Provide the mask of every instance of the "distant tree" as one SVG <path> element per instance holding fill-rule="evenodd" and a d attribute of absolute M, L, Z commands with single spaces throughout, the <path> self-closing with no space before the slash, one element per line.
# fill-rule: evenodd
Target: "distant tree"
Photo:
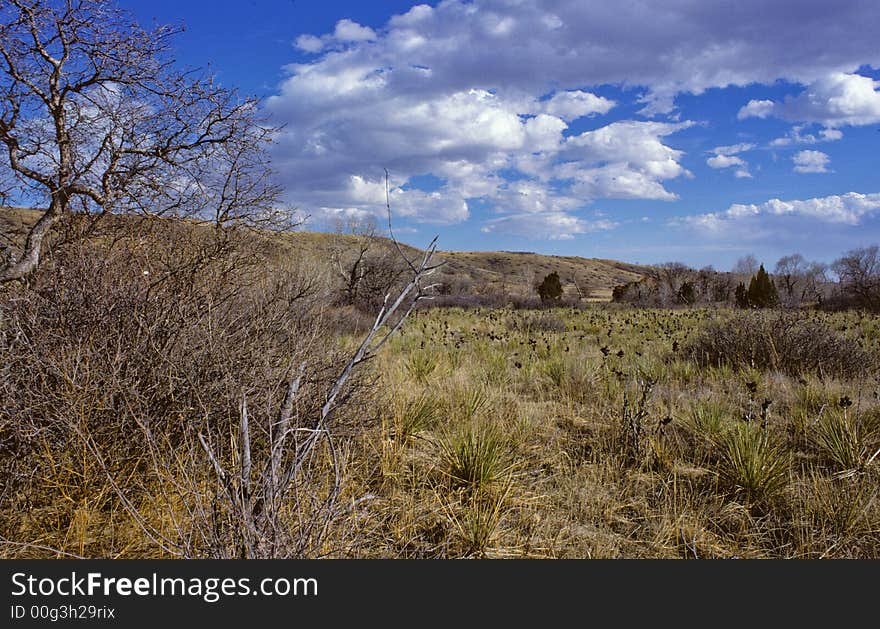
<path fill-rule="evenodd" d="M 820 262 L 810 262 L 804 274 L 804 279 L 801 291 L 801 302 L 813 302 L 821 304 L 829 282 L 827 275 L 828 265 Z"/>
<path fill-rule="evenodd" d="M 612 302 L 619 302 L 624 300 L 631 288 L 631 283 L 615 285 L 612 290 Z"/>
<path fill-rule="evenodd" d="M 342 283 L 339 294 L 339 302 L 346 305 L 352 305 L 366 313 L 381 307 L 386 294 L 393 289 L 398 280 L 403 276 L 406 267 L 390 241 L 377 236 L 378 229 L 374 219 L 369 218 L 364 220 L 352 220 L 337 223 L 336 230 L 339 236 L 331 254 L 332 259 Z"/>
<path fill-rule="evenodd" d="M 739 258 L 732 268 L 732 272 L 735 274 L 742 275 L 748 277 L 755 275 L 759 266 L 756 258 L 753 254 L 749 254 L 740 258 Z"/>
<path fill-rule="evenodd" d="M 712 280 L 717 273 L 712 265 L 703 266 L 696 274 L 695 283 L 697 294 L 696 300 L 700 301 L 712 301 Z"/>
<path fill-rule="evenodd" d="M 558 302 L 564 293 L 559 276 L 557 272 L 552 272 L 544 277 L 543 281 L 537 286 L 537 291 L 543 303 L 549 303 Z"/>
<path fill-rule="evenodd" d="M 756 275 L 752 277 L 747 292 L 747 297 L 748 303 L 751 307 L 760 308 L 772 307 L 777 305 L 779 301 L 777 289 L 770 277 L 764 269 L 763 265 L 760 265 Z"/>
<path fill-rule="evenodd" d="M 628 303 L 637 306 L 654 306 L 659 305 L 654 300 L 656 297 L 656 284 L 651 278 L 642 278 L 642 279 L 615 286 L 612 292 L 612 302 Z"/>
<path fill-rule="evenodd" d="M 832 268 L 838 276 L 843 296 L 858 306 L 874 309 L 880 308 L 880 248 L 876 245 L 851 250 L 832 264 Z"/>
<path fill-rule="evenodd" d="M 731 297 L 731 292 L 734 288 L 733 283 L 733 276 L 727 273 L 719 273 L 712 276 L 710 297 L 712 302 L 728 302 Z"/>
<path fill-rule="evenodd" d="M 689 280 L 693 272 L 692 269 L 683 263 L 675 261 L 671 261 L 658 265 L 658 287 L 660 303 L 661 306 L 670 306 L 679 303 L 679 292 L 683 283 Z"/>
<path fill-rule="evenodd" d="M 346 221 L 338 218 L 335 228 L 337 234 L 343 236 L 354 236 L 354 243 L 349 243 L 345 237 L 339 239 L 331 255 L 337 271 L 343 282 L 341 301 L 346 304 L 353 305 L 358 297 L 358 291 L 367 272 L 366 257 L 371 248 L 375 248 L 377 239 L 376 234 L 377 227 L 374 219 L 370 218 L 365 220 L 359 220 L 352 218 Z"/>
<path fill-rule="evenodd" d="M 749 308 L 749 302 L 746 288 L 744 283 L 740 282 L 737 286 L 735 290 L 735 303 L 737 307 L 742 308 Z"/>
<path fill-rule="evenodd" d="M 801 301 L 808 265 L 805 258 L 797 253 L 780 258 L 775 267 L 774 274 L 779 282 L 782 302 L 788 307 L 797 306 Z"/>

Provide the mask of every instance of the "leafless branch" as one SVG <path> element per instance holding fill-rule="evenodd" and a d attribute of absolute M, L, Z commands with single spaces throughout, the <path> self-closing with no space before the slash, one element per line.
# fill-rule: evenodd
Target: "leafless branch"
<path fill-rule="evenodd" d="M 266 149 L 276 131 L 258 111 L 257 101 L 215 84 L 211 76 L 175 69 L 169 53 L 169 41 L 180 29 L 164 26 L 147 31 L 136 25 L 130 15 L 105 0 L 81 0 L 75 3 L 13 0 L 0 6 L 0 181 L 15 183 L 5 196 L 41 199 L 43 214 L 31 229 L 21 252 L 0 268 L 0 283 L 24 278 L 38 266 L 46 237 L 64 216 L 77 210 L 97 218 L 113 212 L 206 219 L 221 228 L 228 225 L 287 226 L 297 223 L 278 203 L 280 190 L 273 182 Z"/>

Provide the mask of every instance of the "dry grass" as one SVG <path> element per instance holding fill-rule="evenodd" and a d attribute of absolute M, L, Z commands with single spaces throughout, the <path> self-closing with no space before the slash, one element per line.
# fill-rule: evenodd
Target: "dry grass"
<path fill-rule="evenodd" d="M 528 252 L 449 252 L 440 254 L 448 263 L 448 273 L 459 281 L 466 281 L 473 293 L 482 294 L 494 292 L 520 296 L 531 293 L 533 286 L 547 274 L 554 271 L 559 273 L 566 297 L 605 302 L 610 301 L 614 286 L 641 279 L 646 273 L 646 268 L 608 260 L 551 256 Z"/>
<path fill-rule="evenodd" d="M 879 462 L 867 463 L 876 442 L 877 379 L 864 372 L 854 379 L 791 375 L 769 368 L 698 365 L 682 349 L 717 315 L 709 311 L 554 310 L 553 325 L 535 325 L 535 313 L 508 310 L 470 311 L 452 309 L 422 312 L 376 368 L 386 391 L 429 397 L 444 411 L 414 439 L 400 445 L 399 456 L 371 516 L 381 531 L 393 521 L 410 533 L 397 540 L 379 534 L 386 546 L 371 548 L 370 556 L 623 557 L 877 557 L 880 552 L 880 508 L 875 497 Z M 871 339 L 876 320 L 855 314 L 820 315 L 822 325 L 845 338 Z M 404 367 L 414 353 L 428 351 L 438 359 L 430 380 L 418 380 Z M 829 437 L 826 421 L 841 421 L 845 410 L 849 418 L 841 444 Z M 430 536 L 408 515 L 414 511 L 431 514 Z M 877 353 L 877 340 L 865 341 L 860 351 Z M 842 396 L 858 402 L 850 408 L 839 407 Z M 855 458 L 835 460 L 847 452 Z"/>
<path fill-rule="evenodd" d="M 857 347 L 867 368 L 853 371 L 793 367 L 801 354 L 777 352 L 778 362 L 702 361 L 686 350 L 708 329 L 724 329 L 730 313 L 699 310 L 663 311 L 598 308 L 550 311 L 436 309 L 417 311 L 374 361 L 340 407 L 333 449 L 316 449 L 306 481 L 296 487 L 297 502 L 279 514 L 299 556 L 437 558 L 441 557 L 880 558 L 880 420 L 880 382 L 871 367 L 880 345 L 880 318 L 854 313 L 810 315 L 837 347 Z M 316 266 L 312 271 L 280 266 L 286 250 L 276 242 L 266 245 L 261 265 L 220 264 L 256 246 L 249 241 L 188 272 L 169 273 L 202 259 L 188 255 L 205 247 L 179 234 L 179 240 L 108 238 L 79 249 L 57 249 L 30 287 L 5 288 L 0 303 L 0 479 L 0 554 L 6 556 L 168 557 L 157 537 L 185 535 L 198 556 L 234 556 L 236 514 L 213 506 L 223 491 L 192 435 L 205 431 L 228 469 L 241 470 L 238 424 L 243 395 L 254 426 L 270 430 L 291 364 L 305 357 L 314 366 L 298 411 L 304 418 L 321 403 L 322 385 L 363 334 L 344 312 L 328 309 L 325 297 L 334 288 Z M 287 299 L 310 277 L 318 280 L 301 299 Z M 151 289 L 151 274 L 170 273 L 168 281 Z M 339 489 L 331 518 L 321 507 Z M 254 450 L 268 442 L 268 432 L 255 432 Z M 205 521 L 222 536 L 207 535 Z"/>

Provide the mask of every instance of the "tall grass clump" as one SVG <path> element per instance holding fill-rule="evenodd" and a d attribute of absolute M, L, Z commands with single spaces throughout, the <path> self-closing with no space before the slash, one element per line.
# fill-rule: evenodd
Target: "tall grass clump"
<path fill-rule="evenodd" d="M 787 486 L 789 479 L 789 454 L 764 430 L 750 424 L 742 424 L 722 436 L 721 441 L 723 450 L 720 472 L 721 481 L 749 504 L 765 501 L 777 496 Z"/>
<path fill-rule="evenodd" d="M 509 320 L 507 327 L 512 331 L 522 332 L 528 335 L 543 332 L 559 333 L 566 331 L 566 323 L 558 316 L 549 312 L 530 312 L 522 315 L 516 315 Z"/>
<path fill-rule="evenodd" d="M 436 369 L 438 364 L 438 360 L 435 355 L 425 351 L 414 351 L 407 356 L 404 365 L 407 373 L 418 383 L 423 383 L 433 374 Z"/>
<path fill-rule="evenodd" d="M 471 493 L 460 505 L 444 505 L 444 510 L 453 527 L 455 536 L 460 546 L 460 554 L 465 557 L 485 558 L 498 535 L 511 486 L 508 481 L 498 490 L 482 490 Z"/>
<path fill-rule="evenodd" d="M 425 393 L 416 398 L 399 404 L 394 413 L 394 429 L 396 438 L 401 442 L 405 442 L 413 436 L 421 432 L 431 429 L 436 423 L 438 418 L 439 402 L 432 396 Z"/>
<path fill-rule="evenodd" d="M 475 423 L 458 426 L 440 440 L 441 459 L 444 471 L 448 476 L 454 486 L 475 489 L 483 489 L 509 475 L 512 469 L 509 453 L 509 445 L 501 431 L 495 424 L 485 423 Z"/>
<path fill-rule="evenodd" d="M 825 413 L 817 421 L 811 435 L 811 441 L 824 460 L 841 475 L 849 475 L 864 469 L 874 453 L 880 446 L 880 418 L 875 414 L 864 414 L 850 413 L 844 408 Z"/>
<path fill-rule="evenodd" d="M 591 398 L 597 385 L 598 374 L 596 368 L 591 364 L 578 359 L 561 356 L 555 356 L 542 363 L 541 368 L 542 374 L 546 379 L 552 390 L 558 391 L 561 395 L 572 400 L 582 402 Z"/>
<path fill-rule="evenodd" d="M 486 389 L 482 386 L 469 386 L 464 388 L 456 390 L 449 402 L 452 413 L 458 418 L 465 420 L 470 420 L 476 417 L 479 412 L 488 404 L 489 398 Z"/>
<path fill-rule="evenodd" d="M 714 440 L 720 437 L 727 427 L 726 420 L 731 414 L 731 410 L 722 403 L 715 401 L 703 401 L 694 405 L 687 417 L 687 423 L 695 432 L 701 436 L 710 440 Z"/>

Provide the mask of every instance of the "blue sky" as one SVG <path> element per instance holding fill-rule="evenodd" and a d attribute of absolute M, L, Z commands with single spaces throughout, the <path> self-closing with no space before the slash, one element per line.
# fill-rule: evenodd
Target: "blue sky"
<path fill-rule="evenodd" d="M 880 181 L 877 176 L 880 121 L 880 3 L 872 1 L 674 1 L 650 3 L 625 0 L 447 0 L 439 3 L 276 0 L 200 1 L 120 0 L 141 22 L 184 23 L 187 30 L 177 38 L 177 59 L 186 66 L 210 67 L 222 83 L 263 98 L 266 112 L 284 129 L 271 153 L 287 204 L 309 214 L 312 229 L 328 228 L 338 218 L 384 217 L 384 167 L 390 171 L 396 230 L 403 240 L 419 246 L 436 234 L 446 250 L 522 250 L 650 263 L 674 260 L 726 269 L 748 252 L 771 267 L 780 256 L 799 252 L 811 259 L 829 261 L 851 248 L 880 242 Z"/>

